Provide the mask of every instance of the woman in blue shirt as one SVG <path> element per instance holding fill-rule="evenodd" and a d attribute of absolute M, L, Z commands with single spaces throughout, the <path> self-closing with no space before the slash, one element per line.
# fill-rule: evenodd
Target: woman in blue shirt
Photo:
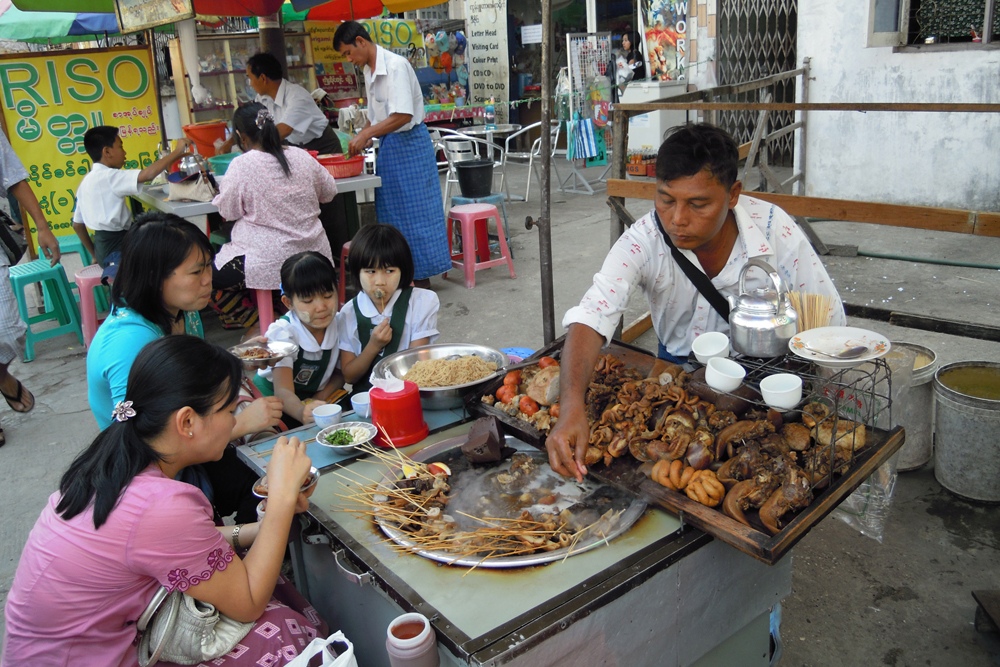
<path fill-rule="evenodd" d="M 123 240 L 121 263 L 111 290 L 112 310 L 92 341 L 87 358 L 89 402 L 101 431 L 111 423 L 113 407 L 124 398 L 129 372 L 138 353 L 146 344 L 165 335 L 184 334 L 204 337 L 199 311 L 207 306 L 212 290 L 212 263 L 214 252 L 208 239 L 195 225 L 175 215 L 155 212 L 138 218 Z M 234 491 L 230 489 L 236 479 L 245 480 L 249 471 L 237 459 L 231 447 L 222 460 L 204 467 L 212 486 L 200 484 L 222 517 L 237 509 L 256 520 L 255 507 L 246 499 L 249 508 L 243 508 L 242 480 Z M 275 426 L 281 418 L 281 401 L 268 396 L 253 402 L 237 416 L 231 440 Z"/>

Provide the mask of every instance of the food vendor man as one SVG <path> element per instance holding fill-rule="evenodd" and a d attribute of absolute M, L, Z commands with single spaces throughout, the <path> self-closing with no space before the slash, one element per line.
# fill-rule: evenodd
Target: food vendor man
<path fill-rule="evenodd" d="M 560 419 L 546 441 L 551 467 L 561 474 L 582 479 L 589 432 L 584 398 L 601 347 L 610 342 L 634 287 L 642 290 L 647 299 L 659 344 L 658 358 L 677 364 L 686 359 L 698 334 L 713 331 L 728 333 L 728 310 L 717 296 L 738 296 L 740 271 L 750 258 L 760 258 L 775 268 L 790 289 L 828 296 L 831 302 L 830 325 L 840 326 L 847 324 L 842 302 L 826 270 L 805 235 L 787 213 L 771 203 L 742 194 L 742 184 L 738 179 L 738 146 L 724 130 L 704 123 L 673 128 L 657 155 L 655 208 L 625 231 L 613 247 L 580 304 L 567 312 L 562 323 L 569 329 L 562 357 L 560 380 Z M 767 286 L 767 278 L 760 270 L 747 272 L 747 290 Z M 701 284 L 700 290 L 682 267 L 683 262 Z M 713 307 L 712 302 L 724 309 L 725 317 Z"/>
<path fill-rule="evenodd" d="M 304 88 L 283 78 L 281 64 L 274 55 L 265 52 L 256 54 L 247 61 L 247 76 L 257 96 L 254 101 L 264 104 L 274 118 L 280 137 L 285 143 L 308 150 L 315 150 L 322 154 L 341 153 L 341 146 L 324 113 L 317 105 L 311 93 Z M 220 153 L 230 152 L 235 134 L 221 145 Z"/>

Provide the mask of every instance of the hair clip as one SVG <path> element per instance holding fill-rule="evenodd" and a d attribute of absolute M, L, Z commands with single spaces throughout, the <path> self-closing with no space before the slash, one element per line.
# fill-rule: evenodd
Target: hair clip
<path fill-rule="evenodd" d="M 136 411 L 132 408 L 133 402 L 131 401 L 119 401 L 115 407 L 112 414 L 113 419 L 119 422 L 125 422 L 130 418 L 136 416 Z"/>
<path fill-rule="evenodd" d="M 283 284 L 279 282 L 279 291 L 281 296 L 285 296 L 285 293 L 283 289 Z"/>
<path fill-rule="evenodd" d="M 269 121 L 273 123 L 274 119 L 272 115 L 265 109 L 260 109 L 256 116 L 255 123 L 258 129 L 263 129 L 265 123 Z"/>

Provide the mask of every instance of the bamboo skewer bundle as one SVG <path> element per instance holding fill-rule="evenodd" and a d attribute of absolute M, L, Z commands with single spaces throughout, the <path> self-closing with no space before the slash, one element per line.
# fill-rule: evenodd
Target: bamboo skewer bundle
<path fill-rule="evenodd" d="M 832 304 L 830 296 L 792 291 L 789 294 L 792 304 L 798 315 L 798 333 L 808 330 L 828 326 L 830 321 Z"/>

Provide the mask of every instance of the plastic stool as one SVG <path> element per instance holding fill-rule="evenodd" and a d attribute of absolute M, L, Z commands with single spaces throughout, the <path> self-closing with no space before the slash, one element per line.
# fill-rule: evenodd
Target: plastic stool
<path fill-rule="evenodd" d="M 347 263 L 351 242 L 349 241 L 342 246 L 340 258 L 340 263 L 338 283 L 338 289 L 339 307 L 342 307 L 346 301 L 346 285 Z"/>
<path fill-rule="evenodd" d="M 104 310 L 96 303 L 95 294 L 99 293 L 103 298 L 103 289 L 102 280 L 103 268 L 99 265 L 93 264 L 77 271 L 75 275 L 76 283 L 79 287 L 79 307 L 82 324 L 82 328 L 85 347 L 89 349 L 90 344 L 96 334 L 98 328 L 103 319 L 98 316 L 99 310 Z"/>
<path fill-rule="evenodd" d="M 258 311 L 258 315 L 261 335 L 265 335 L 268 328 L 274 322 L 274 318 L 272 296 L 272 291 L 264 289 L 256 289 L 256 296 Z"/>
<path fill-rule="evenodd" d="M 90 254 L 83 244 L 80 238 L 74 234 L 73 236 L 61 236 L 57 238 L 61 254 L 66 254 L 79 253 L 83 266 L 94 264 L 94 259 Z"/>
<path fill-rule="evenodd" d="M 452 267 L 463 269 L 465 276 L 465 285 L 468 290 L 475 287 L 475 271 L 507 263 L 512 280 L 516 277 L 505 234 L 498 234 L 502 257 L 495 260 L 489 260 L 489 244 L 487 232 L 487 220 L 492 217 L 499 221 L 499 212 L 496 206 L 488 204 L 467 204 L 453 207 L 448 213 L 447 228 L 450 255 L 453 224 L 453 220 L 459 221 L 462 229 L 463 249 L 462 254 L 452 254 Z M 479 256 L 481 260 L 483 256 L 482 251 L 485 247 L 486 261 L 476 261 L 476 246 L 479 246 Z"/>
<path fill-rule="evenodd" d="M 452 196 L 451 199 L 452 206 L 486 203 L 487 204 L 492 204 L 498 208 L 503 214 L 503 233 L 509 239 L 509 231 L 507 214 L 504 197 L 500 192 L 483 197 L 475 198 L 469 198 L 458 196 Z M 513 252 L 511 249 L 511 258 L 513 258 Z"/>
<path fill-rule="evenodd" d="M 51 267 L 48 258 L 10 267 L 10 277 L 13 289 L 18 302 L 20 316 L 27 325 L 24 361 L 29 362 L 35 358 L 34 346 L 36 342 L 69 333 L 76 333 L 80 343 L 84 343 L 79 312 L 64 269 L 60 263 Z M 34 317 L 29 317 L 25 294 L 27 286 L 40 281 L 48 287 L 52 309 Z M 59 320 L 58 326 L 39 332 L 33 332 L 30 325 L 53 319 Z"/>

